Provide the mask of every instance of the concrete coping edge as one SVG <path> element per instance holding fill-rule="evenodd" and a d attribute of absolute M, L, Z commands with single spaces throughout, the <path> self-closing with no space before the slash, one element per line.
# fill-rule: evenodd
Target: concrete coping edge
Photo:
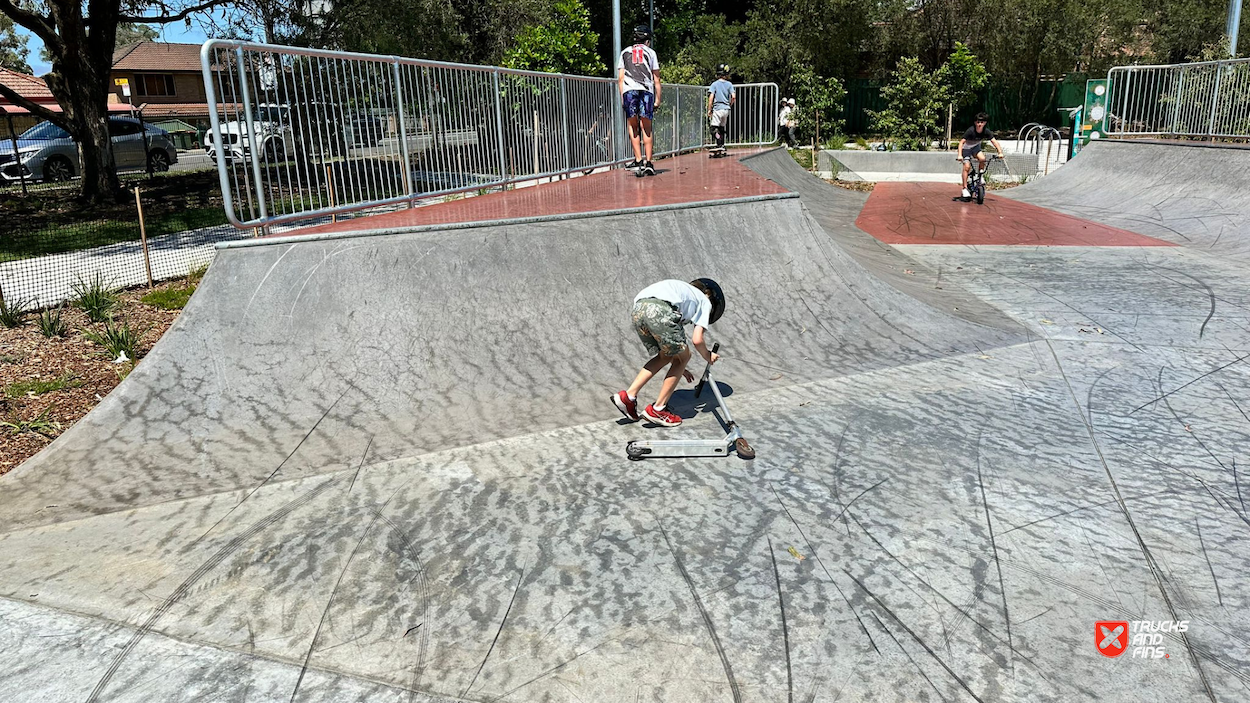
<path fill-rule="evenodd" d="M 696 201 L 692 202 L 578 213 L 563 213 L 554 215 L 462 222 L 317 233 L 303 235 L 275 236 L 215 243 L 215 250 L 231 249 L 379 236 L 449 230 L 473 229 L 486 227 L 518 225 L 669 211 L 800 198 L 799 194 L 791 192 L 716 200 Z"/>

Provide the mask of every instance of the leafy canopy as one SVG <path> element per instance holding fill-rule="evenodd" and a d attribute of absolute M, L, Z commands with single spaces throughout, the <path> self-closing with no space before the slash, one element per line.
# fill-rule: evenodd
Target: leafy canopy
<path fill-rule="evenodd" d="M 503 65 L 510 68 L 548 72 L 588 75 L 601 75 L 608 70 L 596 52 L 598 35 L 591 30 L 588 9 L 578 0 L 556 0 L 552 9 L 552 15 L 549 21 L 524 27 L 517 35 L 514 46 L 504 54 Z"/>

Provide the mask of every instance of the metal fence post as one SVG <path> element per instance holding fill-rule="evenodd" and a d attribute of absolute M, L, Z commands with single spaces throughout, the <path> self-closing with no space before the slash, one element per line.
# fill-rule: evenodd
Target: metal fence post
<path fill-rule="evenodd" d="M 6 118 L 15 161 L 15 165 L 19 176 L 23 196 L 28 196 L 27 185 L 23 165 L 20 158 L 20 154 L 12 115 L 6 112 Z"/>
<path fill-rule="evenodd" d="M 260 156 L 255 137 L 255 116 L 252 109 L 249 93 L 250 91 L 244 66 L 242 47 L 236 47 L 236 56 L 238 63 L 238 72 L 245 115 L 244 119 L 248 134 L 250 157 L 252 169 L 255 180 L 255 187 L 261 220 L 268 220 L 264 186 L 262 182 L 260 164 Z"/>
<path fill-rule="evenodd" d="M 501 180 L 507 180 L 508 176 L 505 163 L 505 155 L 503 133 L 502 104 L 503 98 L 501 94 L 500 83 L 500 73 L 497 69 L 492 72 L 492 77 L 494 90 L 496 121 L 496 130 L 498 153 L 498 157 Z"/>
<path fill-rule="evenodd" d="M 1184 85 L 1185 72 L 1183 68 L 1178 70 L 1178 74 L 1173 102 L 1173 116 L 1170 134 L 1176 134 L 1178 130 Z"/>
<path fill-rule="evenodd" d="M 1223 61 L 1216 61 L 1216 78 L 1215 87 L 1213 92 L 1212 103 L 1207 130 L 1207 135 L 1209 139 L 1213 139 L 1215 132 L 1215 123 L 1221 87 L 1223 71 Z"/>
<path fill-rule="evenodd" d="M 570 149 L 570 134 L 571 126 L 569 122 L 566 85 L 566 79 L 563 75 L 559 77 L 561 96 L 562 128 L 563 138 L 564 164 L 565 170 L 572 169 L 572 163 Z"/>
<path fill-rule="evenodd" d="M 401 153 L 401 162 L 403 170 L 403 177 L 407 199 L 408 207 L 413 207 L 413 192 L 409 151 L 405 123 L 405 108 L 399 63 L 396 59 L 392 64 L 398 113 L 400 147 Z"/>
<path fill-rule="evenodd" d="M 143 146 L 143 154 L 146 173 L 149 180 L 153 177 L 153 169 L 149 153 L 149 143 L 146 128 L 143 117 L 143 106 L 140 106 L 137 110 L 138 119 L 139 123 L 141 138 Z"/>

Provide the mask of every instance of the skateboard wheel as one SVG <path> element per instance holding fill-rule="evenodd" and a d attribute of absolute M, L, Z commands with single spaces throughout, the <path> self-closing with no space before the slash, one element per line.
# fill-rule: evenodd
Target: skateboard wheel
<path fill-rule="evenodd" d="M 635 442 L 632 441 L 627 443 L 626 448 L 627 457 L 632 460 L 638 460 L 642 458 L 644 454 L 644 449 Z"/>
<path fill-rule="evenodd" d="M 735 442 L 735 449 L 740 458 L 746 460 L 754 459 L 756 455 L 755 451 L 744 438 L 738 438 Z"/>

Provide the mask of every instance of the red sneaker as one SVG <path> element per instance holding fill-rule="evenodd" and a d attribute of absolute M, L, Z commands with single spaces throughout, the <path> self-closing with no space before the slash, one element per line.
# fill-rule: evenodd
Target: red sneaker
<path fill-rule="evenodd" d="M 645 419 L 655 424 L 667 427 L 679 426 L 682 422 L 682 418 L 666 410 L 656 410 L 653 405 L 648 405 L 643 412 Z"/>
<path fill-rule="evenodd" d="M 622 390 L 612 397 L 613 402 L 619 411 L 627 418 L 632 421 L 638 421 L 640 418 L 636 406 L 636 400 L 631 400 L 626 391 Z"/>

